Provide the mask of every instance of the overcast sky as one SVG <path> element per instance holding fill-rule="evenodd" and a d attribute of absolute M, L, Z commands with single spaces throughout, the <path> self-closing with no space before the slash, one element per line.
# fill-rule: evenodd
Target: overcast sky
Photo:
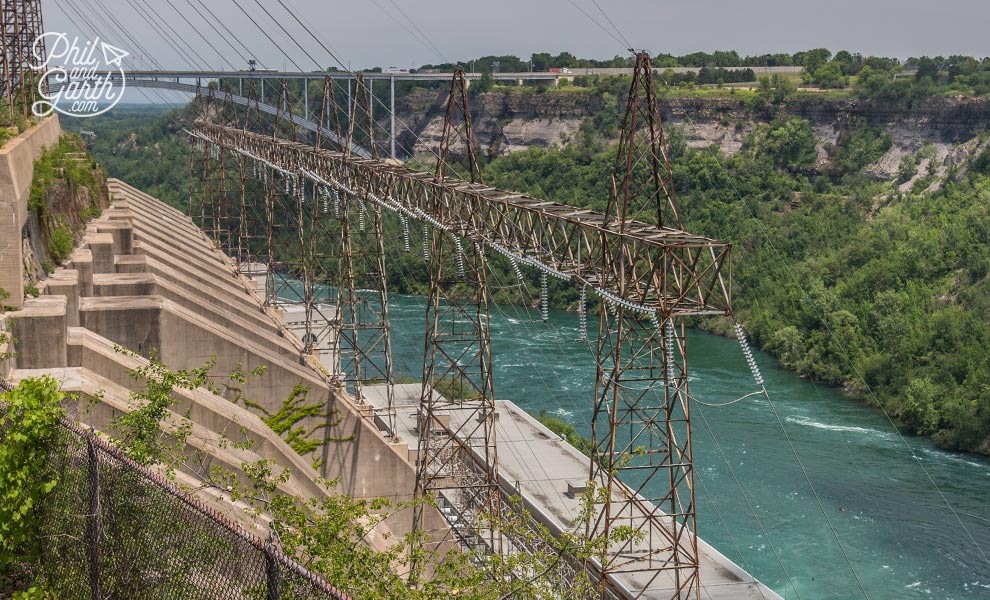
<path fill-rule="evenodd" d="M 596 0 L 604 15 L 593 0 L 500 0 L 485 2 L 466 0 L 282 0 L 345 64 L 357 69 L 378 66 L 411 67 L 490 54 L 513 54 L 527 59 L 531 53 L 568 51 L 580 57 L 603 58 L 626 53 L 626 47 L 676 54 L 731 48 L 748 55 L 822 47 L 904 58 L 917 55 L 966 54 L 980 57 L 990 55 L 990 2 L 983 0 L 752 0 L 748 2 L 721 0 Z M 287 13 L 278 0 L 43 0 L 46 29 L 91 37 L 96 28 L 106 41 L 134 53 L 125 66 L 139 68 L 154 64 L 166 67 L 188 67 L 191 61 L 214 68 L 244 68 L 244 48 L 271 69 L 294 66 L 241 10 L 241 6 L 300 67 L 331 66 L 332 58 Z M 239 39 L 227 45 L 194 9 L 206 15 L 205 4 Z M 300 50 L 273 21 L 274 17 L 305 50 Z M 273 15 L 265 15 L 258 3 Z M 118 24 L 129 31 L 121 34 Z"/>

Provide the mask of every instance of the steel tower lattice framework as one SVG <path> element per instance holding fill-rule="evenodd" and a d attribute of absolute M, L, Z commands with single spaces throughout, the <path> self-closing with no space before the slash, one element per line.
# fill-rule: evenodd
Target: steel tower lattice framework
<path fill-rule="evenodd" d="M 638 158 L 618 168 L 609 215 L 462 180 L 439 180 L 435 175 L 381 162 L 198 121 L 191 132 L 196 139 L 235 150 L 261 164 L 298 171 L 311 180 L 349 195 L 357 193 L 384 209 L 450 233 L 459 233 L 484 248 L 572 281 L 598 295 L 609 312 L 601 317 L 603 337 L 597 408 L 616 407 L 616 419 L 605 410 L 596 411 L 596 455 L 592 470 L 611 501 L 598 503 L 602 510 L 590 533 L 638 530 L 643 539 L 624 541 L 612 535 L 612 544 L 586 566 L 601 577 L 603 595 L 614 595 L 631 581 L 639 589 L 650 588 L 650 597 L 688 598 L 697 595 L 697 564 L 693 528 L 693 501 L 690 496 L 691 473 L 683 333 L 679 319 L 691 315 L 731 315 L 731 244 L 682 231 L 664 193 L 650 193 L 659 183 L 652 166 L 665 159 L 655 98 L 637 106 L 635 100 L 652 91 L 648 59 L 642 56 L 626 128 L 621 156 L 629 156 L 629 143 L 646 149 L 630 153 Z M 632 220 L 646 207 L 665 225 Z M 476 457 L 478 453 L 462 452 L 461 457 Z M 630 189 L 628 199 L 617 191 Z"/>
<path fill-rule="evenodd" d="M 256 227 L 260 221 L 263 202 L 259 202 L 256 184 L 249 185 L 249 181 L 260 179 L 258 164 L 251 162 L 252 170 L 249 175 L 247 156 L 237 153 L 239 172 L 239 199 L 238 206 L 239 220 L 237 232 L 237 259 L 242 271 L 247 264 L 251 270 L 259 262 L 262 237 Z M 262 130 L 262 119 L 256 84 L 251 80 L 248 92 L 247 101 L 241 127 L 244 132 L 257 132 Z"/>
<path fill-rule="evenodd" d="M 299 181 L 294 171 L 266 166 L 261 169 L 264 190 L 266 234 L 266 274 L 265 295 L 266 305 L 274 307 L 295 297 L 304 305 L 311 290 L 292 288 L 286 270 L 293 252 L 299 224 L 296 198 Z M 279 86 L 276 111 L 272 125 L 272 139 L 283 139 L 297 143 L 298 129 L 292 109 L 291 96 L 287 81 L 282 79 Z M 308 282 L 302 281 L 304 287 Z"/>
<path fill-rule="evenodd" d="M 9 102 L 10 117 L 14 117 L 15 108 L 23 115 L 30 114 L 35 93 L 34 88 L 41 74 L 31 67 L 44 62 L 46 51 L 44 40 L 39 38 L 44 31 L 41 4 L 41 0 L 0 0 L 0 32 L 3 36 L 0 40 L 0 53 L 2 53 L 2 81 L 0 81 L 0 95 Z M 43 86 L 47 86 L 47 82 L 43 82 Z"/>
<path fill-rule="evenodd" d="M 617 247 L 605 249 L 600 256 L 604 287 L 617 289 L 616 299 L 605 298 L 600 315 L 596 391 L 592 431 L 591 481 L 602 487 L 596 504 L 601 508 L 589 531 L 610 541 L 598 556 L 602 598 L 607 596 L 608 578 L 617 575 L 643 578 L 635 585 L 668 589 L 672 598 L 700 598 L 688 385 L 683 318 L 692 314 L 678 305 L 677 292 L 698 262 L 665 265 L 655 295 L 673 302 L 652 306 L 637 299 L 645 290 L 637 289 L 637 271 L 650 268 Z M 672 181 L 668 150 L 661 123 L 649 55 L 641 52 L 637 57 L 613 174 L 606 219 L 621 234 L 637 221 L 656 224 L 657 229 L 682 229 Z M 698 258 L 708 252 L 708 248 L 697 249 Z"/>
<path fill-rule="evenodd" d="M 224 149 L 219 147 L 210 147 L 205 149 L 201 156 L 201 181 L 203 185 L 200 203 L 200 227 L 218 247 L 221 243 L 222 234 L 221 229 L 220 200 L 219 196 L 222 192 Z M 211 88 L 208 93 L 203 106 L 203 112 L 210 118 L 219 115 L 219 108 L 216 97 L 215 89 Z M 213 162 L 218 162 L 218 168 L 214 174 Z"/>
<path fill-rule="evenodd" d="M 304 308 L 305 318 L 301 352 L 308 355 L 319 349 L 332 352 L 330 378 L 342 385 L 349 385 L 358 400 L 363 398 L 362 388 L 370 383 L 386 385 L 388 406 L 385 418 L 390 431 L 394 431 L 394 393 L 381 209 L 365 201 L 359 184 L 348 194 L 338 192 L 336 184 L 306 176 L 299 164 L 278 165 L 265 161 L 253 161 L 253 179 L 258 180 L 262 201 L 260 207 L 248 185 L 247 156 L 236 152 L 240 168 L 239 217 L 235 235 L 224 160 L 230 151 L 225 146 L 194 144 L 194 149 L 203 151 L 198 172 L 199 192 L 191 192 L 191 202 L 199 207 L 201 225 L 218 244 L 237 248 L 239 255 L 265 263 L 265 304 L 272 307 L 295 298 Z M 298 143 L 299 130 L 295 121 L 288 84 L 282 80 L 273 122 L 264 123 L 255 86 L 251 86 L 241 132 L 247 134 L 269 130 L 272 142 Z M 238 118 L 229 93 L 225 93 L 223 105 L 219 107 L 212 89 L 204 103 L 199 123 L 219 120 L 221 127 L 231 128 Z M 353 132 L 354 123 L 371 130 L 370 96 L 364 86 L 359 86 L 350 120 Z M 333 88 L 325 86 L 321 124 L 332 118 L 340 129 Z M 219 178 L 215 183 L 209 160 L 221 160 Z M 326 292 L 335 288 L 335 307 L 328 306 Z M 298 282 L 292 286 L 285 270 L 291 265 Z"/>
<path fill-rule="evenodd" d="M 488 302 L 487 263 L 482 238 L 466 227 L 448 229 L 433 227 L 429 232 L 425 258 L 430 273 L 424 357 L 423 384 L 418 416 L 419 442 L 417 462 L 416 498 L 435 497 L 446 517 L 457 515 L 450 528 L 465 546 L 487 552 L 502 553 L 502 543 L 499 525 L 501 517 L 495 425 L 495 412 Z M 445 175 L 450 145 L 455 135 L 460 133 L 467 146 L 470 183 L 481 183 L 463 70 L 457 68 L 453 74 L 434 179 L 433 200 L 440 206 L 450 201 Z M 416 505 L 414 516 L 414 530 L 422 527 L 424 506 Z M 457 417 L 447 419 L 451 411 Z"/>
<path fill-rule="evenodd" d="M 337 308 L 338 333 L 336 351 L 340 361 L 341 379 L 351 388 L 358 402 L 365 402 L 364 387 L 370 384 L 384 385 L 386 390 L 386 419 L 390 433 L 394 436 L 394 382 L 385 263 L 383 223 L 380 207 L 369 202 L 366 197 L 369 181 L 355 180 L 351 194 L 328 190 L 336 204 L 334 211 L 340 222 L 339 278 Z M 363 78 L 359 72 L 351 102 L 347 138 L 342 150 L 349 153 L 357 126 L 368 136 L 373 157 L 378 157 L 373 140 L 374 122 L 371 104 L 373 100 Z M 324 89 L 324 110 L 334 109 L 333 118 L 338 131 L 340 126 L 333 94 L 332 80 L 326 79 Z M 326 121 L 327 115 L 323 114 L 320 121 Z"/>
<path fill-rule="evenodd" d="M 236 221 L 237 207 L 231 201 L 231 192 L 238 192 L 237 181 L 232 177 L 228 177 L 228 166 L 235 158 L 229 150 L 221 148 L 219 152 L 218 162 L 217 199 L 215 205 L 217 213 L 215 217 L 217 224 L 217 236 L 214 241 L 222 252 L 229 256 L 235 254 L 238 250 L 238 238 L 237 233 L 240 228 Z M 237 126 L 238 116 L 232 98 L 231 88 L 227 84 L 224 89 L 224 98 L 217 111 L 217 119 L 225 126 Z M 243 169 L 240 174 L 243 178 Z"/>

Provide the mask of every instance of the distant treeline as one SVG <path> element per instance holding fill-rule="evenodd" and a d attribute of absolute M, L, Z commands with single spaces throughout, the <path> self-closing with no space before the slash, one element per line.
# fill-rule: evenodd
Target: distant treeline
<path fill-rule="evenodd" d="M 699 68 L 697 73 L 664 73 L 664 81 L 667 85 L 736 83 L 757 81 L 753 69 L 757 67 L 800 67 L 802 82 L 824 89 L 853 88 L 861 97 L 887 101 L 903 101 L 909 104 L 914 100 L 938 94 L 990 95 L 990 57 L 978 58 L 963 55 L 913 57 L 903 61 L 896 58 L 868 56 L 843 50 L 833 53 L 824 47 L 790 54 L 781 53 L 742 57 L 735 51 L 700 52 L 679 56 L 660 54 L 652 59 L 656 69 Z M 585 68 L 630 68 L 634 66 L 634 57 L 617 56 L 607 60 L 581 59 L 567 52 L 556 54 L 534 53 L 527 61 L 511 55 L 481 57 L 473 60 L 436 65 L 425 65 L 419 70 L 436 71 L 451 71 L 457 66 L 481 73 L 539 71 L 566 69 L 578 74 Z"/>
<path fill-rule="evenodd" d="M 660 68 L 676 67 L 708 68 L 778 67 L 785 66 L 802 67 L 812 72 L 832 60 L 841 65 L 845 75 L 855 75 L 864 67 L 868 66 L 872 69 L 890 71 L 896 68 L 912 71 L 920 68 L 933 66 L 940 71 L 948 71 L 953 68 L 964 69 L 968 66 L 982 65 L 984 69 L 990 68 L 990 58 L 979 59 L 960 55 L 928 57 L 913 57 L 903 61 L 896 58 L 871 56 L 840 50 L 834 54 L 826 47 L 793 53 L 779 53 L 748 56 L 741 56 L 735 51 L 697 52 L 679 56 L 663 53 L 653 56 L 653 66 Z M 596 59 L 579 58 L 568 52 L 561 52 L 556 55 L 548 53 L 533 53 L 528 60 L 513 55 L 485 56 L 470 60 L 439 64 L 428 64 L 421 66 L 420 70 L 452 71 L 456 66 L 478 72 L 509 72 L 544 71 L 554 68 L 632 68 L 636 59 L 632 55 L 600 60 Z"/>
<path fill-rule="evenodd" d="M 676 73 L 669 69 L 661 73 L 664 85 L 678 85 L 683 82 L 701 84 L 720 84 L 754 82 L 758 81 L 753 68 L 733 69 L 701 67 L 697 72 L 691 71 L 680 73 Z"/>

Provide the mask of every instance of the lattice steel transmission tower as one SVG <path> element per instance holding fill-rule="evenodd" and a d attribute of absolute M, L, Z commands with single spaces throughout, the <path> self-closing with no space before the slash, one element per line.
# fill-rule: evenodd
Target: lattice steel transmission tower
<path fill-rule="evenodd" d="M 2 81 L 0 81 L 0 96 L 8 101 L 10 116 L 17 112 L 26 116 L 30 113 L 35 96 L 36 86 L 41 75 L 31 67 L 44 62 L 46 55 L 45 41 L 39 37 L 44 31 L 42 15 L 41 0 L 0 0 L 0 31 L 2 35 L 0 42 L 0 52 L 2 52 Z"/>
<path fill-rule="evenodd" d="M 601 486 L 600 511 L 589 532 L 613 541 L 598 557 L 602 597 L 607 597 L 608 577 L 617 575 L 637 580 L 635 585 L 669 590 L 671 598 L 696 598 L 700 595 L 688 385 L 683 316 L 712 313 L 705 298 L 712 290 L 691 287 L 699 280 L 699 264 L 717 270 L 722 261 L 711 244 L 673 244 L 666 248 L 654 264 L 644 264 L 619 248 L 606 248 L 601 257 L 602 287 L 618 291 L 613 297 L 604 296 L 599 325 L 596 398 L 592 428 L 591 480 Z M 675 238 L 682 228 L 671 178 L 668 150 L 662 127 L 648 53 L 638 54 L 612 180 L 612 189 L 606 214 L 607 226 L 621 234 L 644 235 L 643 223 L 654 223 L 657 230 Z M 620 528 L 631 528 L 639 537 L 622 538 L 616 535 Z M 652 271 L 657 277 L 643 277 Z"/>
<path fill-rule="evenodd" d="M 327 182 L 326 193 L 333 196 L 335 215 L 340 225 L 339 281 L 337 299 L 338 338 L 334 353 L 339 357 L 341 381 L 348 385 L 359 402 L 365 402 L 364 388 L 369 385 L 385 385 L 386 411 L 385 418 L 390 435 L 395 435 L 394 380 L 385 265 L 383 222 L 380 206 L 368 201 L 366 195 L 372 186 L 362 178 L 349 181 L 351 193 L 340 193 Z M 365 135 L 373 157 L 378 158 L 374 138 L 373 98 L 363 76 L 359 72 L 350 109 L 347 138 L 342 150 L 348 156 L 356 131 Z M 327 78 L 324 88 L 323 106 L 334 110 L 333 119 L 339 136 L 340 127 L 334 99 L 332 81 Z M 327 115 L 323 114 L 320 122 L 328 121 Z"/>
<path fill-rule="evenodd" d="M 350 154 L 357 119 L 351 118 L 344 151 L 333 152 L 258 133 L 196 121 L 193 138 L 249 157 L 264 171 L 297 174 L 333 194 L 318 202 L 326 215 L 348 203 L 361 210 L 355 199 L 425 225 L 425 256 L 430 273 L 423 385 L 418 413 L 419 443 L 416 496 L 436 498 L 453 534 L 470 547 L 499 551 L 502 540 L 494 515 L 500 514 L 485 254 L 489 250 L 580 286 L 602 299 L 590 478 L 599 484 L 592 499 L 600 510 L 587 532 L 612 542 L 584 565 L 600 579 L 602 597 L 621 596 L 631 587 L 652 597 L 695 598 L 700 594 L 683 318 L 692 315 L 731 315 L 731 244 L 681 230 L 648 56 L 640 55 L 637 62 L 606 214 L 444 176 L 453 132 L 464 125 L 471 178 L 478 180 L 462 78 L 457 73 L 448 100 L 440 167 L 432 174 Z M 431 513 L 414 511 L 414 526 L 424 532 Z"/>
<path fill-rule="evenodd" d="M 501 553 L 502 545 L 498 524 L 501 516 L 495 429 L 495 413 L 488 301 L 487 264 L 484 245 L 464 223 L 461 228 L 440 227 L 437 221 L 429 232 L 424 249 L 430 275 L 422 391 L 418 416 L 419 440 L 416 489 L 416 497 L 435 497 L 461 543 L 479 551 Z M 481 182 L 463 70 L 455 69 L 448 98 L 444 127 L 435 175 L 435 202 L 440 206 L 452 199 L 444 182 L 450 144 L 455 134 L 460 133 L 467 145 L 470 183 Z M 414 516 L 414 528 L 420 529 L 424 507 L 418 506 Z"/>

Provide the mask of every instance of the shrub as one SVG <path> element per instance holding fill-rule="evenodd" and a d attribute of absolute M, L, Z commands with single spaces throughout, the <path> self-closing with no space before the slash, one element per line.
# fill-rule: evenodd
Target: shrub
<path fill-rule="evenodd" d="M 58 264 L 62 264 L 66 258 L 68 258 L 72 251 L 74 242 L 71 232 L 64 226 L 60 226 L 52 232 L 49 247 L 49 251 L 53 260 Z"/>
<path fill-rule="evenodd" d="M 59 390 L 59 383 L 48 376 L 37 379 L 26 379 L 14 390 L 0 397 L 7 406 L 0 420 L 0 429 L 10 429 L 0 443 L 0 497 L 4 498 L 0 505 L 0 568 L 4 568 L 29 556 L 37 539 L 37 529 L 39 525 L 39 511 L 43 500 L 57 484 L 57 479 L 46 471 L 48 455 L 58 421 L 62 414 L 60 403 L 64 396 Z"/>

